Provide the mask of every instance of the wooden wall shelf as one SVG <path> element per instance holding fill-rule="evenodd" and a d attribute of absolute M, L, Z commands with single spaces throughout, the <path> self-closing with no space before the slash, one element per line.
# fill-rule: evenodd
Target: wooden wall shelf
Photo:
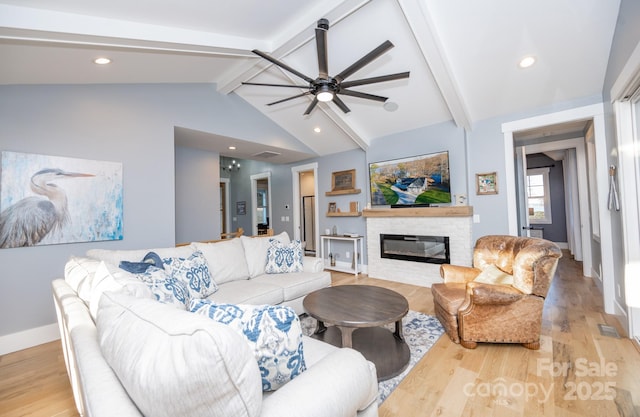
<path fill-rule="evenodd" d="M 328 217 L 358 217 L 362 215 L 362 212 L 327 212 L 326 215 Z"/>
<path fill-rule="evenodd" d="M 344 195 L 353 194 L 357 194 L 361 193 L 361 189 L 347 189 L 345 190 L 329 191 L 325 192 L 326 197 L 327 196 Z"/>
<path fill-rule="evenodd" d="M 363 216 L 366 217 L 469 217 L 473 215 L 473 206 L 451 206 L 449 207 L 414 207 L 400 208 L 378 209 L 367 209 L 363 210 Z"/>

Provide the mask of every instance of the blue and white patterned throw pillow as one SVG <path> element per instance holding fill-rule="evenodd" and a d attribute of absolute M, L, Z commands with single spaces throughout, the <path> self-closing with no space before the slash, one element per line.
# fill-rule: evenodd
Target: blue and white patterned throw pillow
<path fill-rule="evenodd" d="M 269 247 L 267 251 L 267 262 L 265 268 L 265 273 L 270 274 L 282 273 L 299 272 L 303 272 L 303 258 L 302 245 L 300 240 L 293 240 L 288 244 L 284 244 L 275 239 L 270 239 L 269 243 Z"/>
<path fill-rule="evenodd" d="M 144 273 L 136 274 L 136 277 L 146 283 L 151 290 L 157 300 L 163 303 L 174 305 L 182 309 L 187 309 L 190 299 L 188 290 L 186 286 L 183 282 L 169 276 L 165 270 L 153 266 L 149 266 Z"/>
<path fill-rule="evenodd" d="M 174 278 L 184 283 L 187 287 L 191 298 L 195 299 L 200 298 L 204 298 L 216 292 L 218 288 L 216 283 L 213 281 L 209 271 L 208 264 L 201 251 L 195 251 L 192 255 L 187 258 L 175 257 L 163 259 L 165 270 Z"/>
<path fill-rule="evenodd" d="M 220 323 L 226 324 L 245 337 L 253 351 L 261 373 L 263 391 L 274 391 L 281 387 L 306 369 L 303 352 L 302 335 L 300 320 L 293 309 L 286 306 L 217 304 L 207 300 L 191 300 L 189 310 L 194 313 L 204 315 Z"/>

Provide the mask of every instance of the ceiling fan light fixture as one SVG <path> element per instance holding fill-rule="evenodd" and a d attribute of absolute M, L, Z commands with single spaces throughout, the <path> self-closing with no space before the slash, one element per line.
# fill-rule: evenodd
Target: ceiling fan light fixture
<path fill-rule="evenodd" d="M 328 85 L 322 85 L 319 89 L 317 94 L 316 97 L 320 102 L 328 102 L 333 100 L 334 96 L 334 94 L 330 89 Z"/>

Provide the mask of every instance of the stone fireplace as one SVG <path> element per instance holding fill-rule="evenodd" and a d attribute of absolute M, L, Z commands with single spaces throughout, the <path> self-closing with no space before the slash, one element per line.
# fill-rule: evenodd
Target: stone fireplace
<path fill-rule="evenodd" d="M 447 207 L 402 208 L 384 209 L 367 209 L 362 212 L 366 219 L 367 239 L 367 272 L 370 277 L 429 287 L 434 283 L 441 282 L 439 271 L 440 264 L 445 263 L 467 266 L 472 265 L 472 207 L 467 206 Z M 398 259 L 394 256 L 382 257 L 381 235 L 400 235 L 409 236 L 409 243 L 413 237 L 420 236 L 447 238 L 449 259 L 441 259 L 443 255 L 436 255 L 436 263 L 415 262 L 415 259 Z M 438 253 L 444 243 L 443 238 L 440 246 L 426 243 L 408 245 L 411 251 L 417 251 L 422 253 L 407 256 L 420 256 L 430 252 Z M 401 252 L 407 249 L 407 243 L 392 242 L 390 252 Z"/>

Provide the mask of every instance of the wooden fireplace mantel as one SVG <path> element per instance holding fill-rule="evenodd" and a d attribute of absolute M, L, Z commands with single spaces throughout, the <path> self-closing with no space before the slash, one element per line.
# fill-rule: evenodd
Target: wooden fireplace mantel
<path fill-rule="evenodd" d="M 362 213 L 364 217 L 469 217 L 473 215 L 473 206 L 449 206 L 447 207 L 415 207 L 399 208 L 377 209 L 364 209 Z"/>

